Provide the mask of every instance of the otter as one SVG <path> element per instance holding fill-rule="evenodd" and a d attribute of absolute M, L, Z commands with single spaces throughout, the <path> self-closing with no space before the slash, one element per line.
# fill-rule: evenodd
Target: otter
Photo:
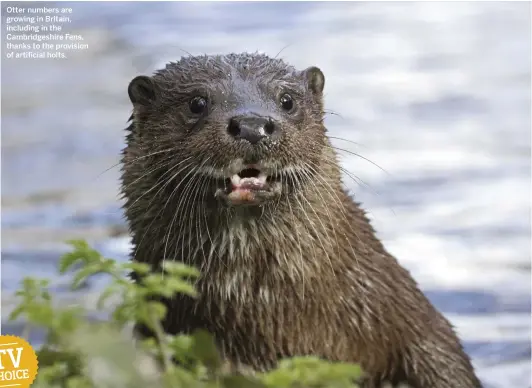
<path fill-rule="evenodd" d="M 412 277 L 384 247 L 361 207 L 344 188 L 338 159 L 324 124 L 324 73 L 315 65 L 300 71 L 280 59 L 261 54 L 186 56 L 149 76 L 136 76 L 127 87 L 133 109 L 122 159 L 122 192 L 133 245 L 132 260 L 151 264 L 152 271 L 160 271 L 165 260 L 179 261 L 197 267 L 201 273 L 195 284 L 200 295 L 196 298 L 179 295 L 163 301 L 169 310 L 161 325 L 168 334 L 188 333 L 201 328 L 211 333 L 224 360 L 236 368 L 269 371 L 281 358 L 309 355 L 332 361 L 359 363 L 366 374 L 362 387 L 373 388 L 386 382 L 420 388 L 481 388 L 471 363 L 449 321 L 427 300 Z M 145 327 L 137 325 L 139 335 L 151 335 Z"/>

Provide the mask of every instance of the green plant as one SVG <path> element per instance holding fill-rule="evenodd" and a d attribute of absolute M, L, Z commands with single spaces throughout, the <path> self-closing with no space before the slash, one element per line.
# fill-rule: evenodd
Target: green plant
<path fill-rule="evenodd" d="M 223 371 L 222 362 L 210 334 L 200 331 L 187 335 L 170 336 L 164 333 L 159 320 L 166 314 L 165 306 L 158 302 L 148 301 L 151 296 L 170 296 L 176 293 L 184 293 L 194 297 L 196 293 L 192 283 L 198 273 L 195 269 L 179 263 L 169 263 L 164 266 L 165 275 L 151 273 L 148 265 L 137 263 L 121 264 L 100 254 L 83 241 L 78 240 L 68 242 L 75 248 L 60 259 L 59 272 L 74 271 L 72 288 L 77 288 L 89 277 L 103 273 L 110 276 L 112 282 L 102 293 L 98 301 L 98 309 L 109 309 L 108 302 L 114 298 L 115 302 L 111 309 L 110 320 L 103 322 L 90 321 L 85 310 L 79 307 L 60 308 L 55 306 L 48 288 L 48 281 L 29 278 L 24 279 L 22 289 L 16 293 L 21 302 L 11 314 L 10 319 L 24 318 L 27 325 L 24 336 L 28 337 L 30 328 L 39 327 L 46 329 L 46 343 L 38 350 L 39 370 L 34 388 L 91 388 L 95 387 L 130 388 L 162 387 L 167 388 L 215 388 L 312 388 L 316 387 L 341 388 L 356 387 L 354 382 L 361 377 L 359 366 L 340 363 L 331 363 L 312 357 L 300 357 L 281 361 L 275 370 L 252 376 L 231 375 Z M 131 332 L 124 331 L 136 321 L 146 324 L 155 334 L 156 338 L 134 344 L 131 338 Z M 127 273 L 132 271 L 142 275 L 143 281 L 135 284 L 127 278 Z M 195 361 L 179 366 L 172 362 L 172 358 Z"/>

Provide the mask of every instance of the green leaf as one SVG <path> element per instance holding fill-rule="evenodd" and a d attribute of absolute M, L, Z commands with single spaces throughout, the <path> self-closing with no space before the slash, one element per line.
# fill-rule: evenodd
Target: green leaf
<path fill-rule="evenodd" d="M 71 287 L 74 290 L 80 288 L 83 284 L 89 277 L 97 274 L 103 272 L 102 267 L 99 263 L 91 263 L 82 268 L 74 275 Z"/>
<path fill-rule="evenodd" d="M 204 330 L 197 330 L 192 334 L 193 342 L 192 351 L 195 357 L 200 361 L 206 366 L 212 370 L 218 370 L 221 366 L 221 360 L 216 346 L 213 338 L 211 334 Z"/>
<path fill-rule="evenodd" d="M 195 278 L 199 276 L 200 272 L 195 268 L 180 262 L 165 261 L 163 264 L 163 270 L 169 274 L 174 275 L 178 275 L 181 277 L 191 277 Z"/>
<path fill-rule="evenodd" d="M 8 321 L 13 321 L 15 320 L 21 315 L 25 312 L 25 306 L 23 305 L 19 305 L 11 312 L 8 318 Z"/>
<path fill-rule="evenodd" d="M 122 265 L 123 270 L 130 270 L 140 275 L 145 275 L 149 274 L 151 270 L 151 266 L 145 263 L 130 262 Z"/>
<path fill-rule="evenodd" d="M 238 388 L 265 388 L 266 386 L 261 382 L 257 379 L 245 376 L 236 375 L 234 376 L 225 376 L 221 379 L 223 387 Z"/>
<path fill-rule="evenodd" d="M 80 261 L 86 264 L 99 260 L 100 256 L 98 252 L 90 248 L 87 242 L 83 240 L 68 240 L 67 244 L 71 245 L 74 249 L 73 251 L 65 254 L 60 258 L 59 263 L 59 271 L 62 275 L 71 268 L 75 264 Z"/>
<path fill-rule="evenodd" d="M 111 284 L 113 285 L 109 286 L 103 290 L 97 301 L 97 308 L 100 310 L 104 309 L 105 306 L 104 306 L 108 299 L 112 296 L 119 293 L 121 289 L 115 284 Z"/>

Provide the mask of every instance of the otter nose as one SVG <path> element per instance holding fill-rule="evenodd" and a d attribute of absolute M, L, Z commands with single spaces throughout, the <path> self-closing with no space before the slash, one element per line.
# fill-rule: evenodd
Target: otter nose
<path fill-rule="evenodd" d="M 263 139 L 271 136 L 275 131 L 275 124 L 271 118 L 258 116 L 238 116 L 231 118 L 227 129 L 229 134 L 235 138 L 245 140 L 252 144 L 256 144 Z"/>

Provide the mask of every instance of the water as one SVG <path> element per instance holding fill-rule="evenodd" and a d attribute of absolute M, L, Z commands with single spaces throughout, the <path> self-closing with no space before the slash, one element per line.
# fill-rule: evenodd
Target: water
<path fill-rule="evenodd" d="M 20 333 L 21 322 L 7 323 L 6 318 L 14 303 L 12 295 L 24 275 L 52 277 L 55 296 L 64 303 L 83 303 L 90 308 L 105 279 L 96 279 L 76 294 L 67 290 L 68 278 L 58 277 L 54 269 L 59 255 L 66 250 L 63 240 L 82 236 L 107 255 L 125 261 L 129 248 L 118 197 L 118 168 L 107 169 L 117 163 L 130 107 L 126 92 L 128 81 L 186 53 L 220 53 L 260 50 L 274 56 L 284 48 L 280 55 L 299 68 L 317 64 L 326 74 L 326 106 L 341 116 L 329 115 L 326 120 L 331 134 L 360 144 L 334 139 L 336 146 L 359 153 L 384 169 L 342 151 L 342 164 L 365 183 L 359 185 L 346 176 L 345 183 L 368 211 L 387 248 L 409 269 L 432 301 L 454 323 L 486 387 L 530 387 L 530 301 L 531 266 L 530 213 L 531 40 L 530 4 L 505 2 L 437 3 L 185 3 L 73 3 L 75 26 L 86 38 L 91 48 L 65 61 L 2 61 L 2 333 Z M 34 333 L 31 341 L 39 344 L 42 334 Z"/>

